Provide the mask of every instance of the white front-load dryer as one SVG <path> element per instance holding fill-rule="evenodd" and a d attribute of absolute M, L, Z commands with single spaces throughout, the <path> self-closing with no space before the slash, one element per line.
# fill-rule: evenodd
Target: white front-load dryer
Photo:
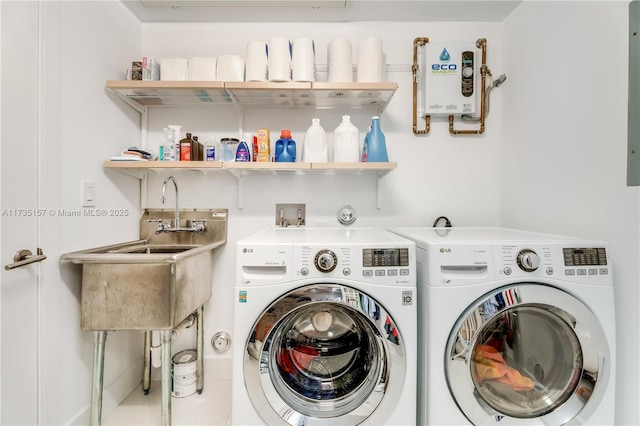
<path fill-rule="evenodd" d="M 418 424 L 443 425 L 475 424 L 480 425 L 525 424 L 548 425 L 573 424 L 614 425 L 615 407 L 615 331 L 612 275 L 606 242 L 498 228 L 394 228 L 393 232 L 416 241 L 420 336 L 419 353 Z"/>
<path fill-rule="evenodd" d="M 416 425 L 417 329 L 415 246 L 413 242 L 381 229 L 365 228 L 274 228 L 257 233 L 238 242 L 236 246 L 236 278 L 234 294 L 232 405 L 232 425 L 280 424 L 301 425 Z"/>

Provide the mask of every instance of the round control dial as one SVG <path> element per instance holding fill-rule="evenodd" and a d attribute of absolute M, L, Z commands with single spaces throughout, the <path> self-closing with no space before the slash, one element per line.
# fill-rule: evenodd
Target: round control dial
<path fill-rule="evenodd" d="M 539 267 L 540 263 L 540 259 L 538 255 L 534 251 L 529 249 L 526 249 L 519 252 L 517 257 L 517 261 L 518 265 L 523 271 L 528 272 L 533 272 Z"/>
<path fill-rule="evenodd" d="M 322 250 L 316 254 L 315 259 L 315 265 L 317 269 L 321 272 L 327 273 L 332 271 L 336 268 L 337 264 L 337 258 L 334 252 L 327 250 Z"/>

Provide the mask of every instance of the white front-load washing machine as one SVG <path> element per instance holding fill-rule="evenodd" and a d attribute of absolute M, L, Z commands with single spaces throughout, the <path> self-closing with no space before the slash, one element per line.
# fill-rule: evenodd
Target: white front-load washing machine
<path fill-rule="evenodd" d="M 612 273 L 606 242 L 498 228 L 396 228 L 390 230 L 416 242 L 419 312 L 419 339 L 418 424 L 442 425 L 449 424 L 526 424 L 549 425 L 573 424 L 614 425 L 615 359 L 615 333 Z"/>
<path fill-rule="evenodd" d="M 273 228 L 255 234 L 237 242 L 234 299 L 232 402 L 232 425 L 278 424 L 305 425 L 416 425 L 417 350 L 417 325 L 415 251 L 415 243 L 382 229 L 368 228 Z"/>

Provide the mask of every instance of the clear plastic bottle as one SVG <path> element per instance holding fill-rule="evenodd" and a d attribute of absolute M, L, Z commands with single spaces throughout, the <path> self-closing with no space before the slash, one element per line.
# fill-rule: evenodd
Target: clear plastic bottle
<path fill-rule="evenodd" d="M 164 134 L 163 139 L 164 148 L 163 149 L 163 156 L 162 161 L 175 161 L 175 133 L 174 129 L 168 128 L 164 128 L 163 131 Z"/>
<path fill-rule="evenodd" d="M 334 155 L 333 162 L 359 162 L 360 160 L 359 132 L 356 126 L 351 123 L 349 115 L 343 115 L 341 124 L 334 130 L 334 144 L 333 151 Z"/>
<path fill-rule="evenodd" d="M 173 148 L 171 151 L 171 161 L 178 161 L 180 158 L 180 138 L 182 125 L 168 125 L 168 128 L 173 131 Z"/>

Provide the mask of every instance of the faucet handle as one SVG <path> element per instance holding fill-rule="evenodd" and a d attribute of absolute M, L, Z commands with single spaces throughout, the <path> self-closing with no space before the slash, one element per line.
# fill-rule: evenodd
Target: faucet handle
<path fill-rule="evenodd" d="M 205 230 L 205 225 L 206 219 L 192 219 L 191 222 L 191 230 L 194 232 L 199 233 L 203 233 Z"/>
<path fill-rule="evenodd" d="M 155 232 L 157 234 L 159 234 L 163 232 L 170 227 L 166 224 L 161 221 L 163 220 L 150 220 L 150 222 L 158 222 L 158 225 Z"/>

